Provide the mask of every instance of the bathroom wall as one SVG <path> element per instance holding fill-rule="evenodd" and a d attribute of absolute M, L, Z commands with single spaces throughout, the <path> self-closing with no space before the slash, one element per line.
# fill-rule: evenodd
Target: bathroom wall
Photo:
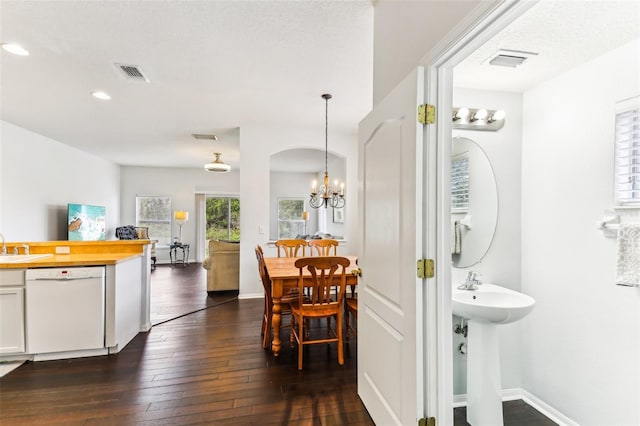
<path fill-rule="evenodd" d="M 453 94 L 453 105 L 457 107 L 501 109 L 507 113 L 504 127 L 496 132 L 461 130 L 454 130 L 452 135 L 469 138 L 477 142 L 487 155 L 492 165 L 496 179 L 498 194 L 498 220 L 494 239 L 486 255 L 479 263 L 468 268 L 452 268 L 452 285 L 458 285 L 464 281 L 469 270 L 480 271 L 482 280 L 520 291 L 520 189 L 522 110 L 522 96 L 517 93 L 484 91 L 464 88 L 455 88 Z M 516 388 L 521 386 L 520 326 L 518 322 L 500 326 L 500 352 L 503 389 Z M 457 350 L 459 343 L 467 341 L 460 335 L 455 334 L 453 339 L 454 349 L 454 395 L 466 394 L 466 355 L 459 354 Z M 458 322 L 458 318 L 454 316 L 454 325 Z"/>
<path fill-rule="evenodd" d="M 614 106 L 617 101 L 640 94 L 640 41 L 636 40 L 525 92 L 523 97 L 522 232 L 522 291 L 536 298 L 536 306 L 530 315 L 522 321 L 522 387 L 581 425 L 639 425 L 640 420 L 640 289 L 614 285 L 616 241 L 595 228 L 595 223 L 613 203 Z"/>

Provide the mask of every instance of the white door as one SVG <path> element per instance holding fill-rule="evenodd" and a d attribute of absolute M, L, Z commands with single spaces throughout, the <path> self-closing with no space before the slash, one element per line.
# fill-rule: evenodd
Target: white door
<path fill-rule="evenodd" d="M 423 173 L 423 125 L 417 122 L 418 106 L 424 102 L 424 69 L 417 68 L 385 98 L 359 124 L 359 185 L 360 251 L 359 262 L 362 273 L 358 293 L 359 300 L 358 327 L 358 394 L 377 425 L 416 425 L 418 419 L 424 416 L 423 379 L 423 281 L 416 276 L 416 260 L 422 257 Z"/>

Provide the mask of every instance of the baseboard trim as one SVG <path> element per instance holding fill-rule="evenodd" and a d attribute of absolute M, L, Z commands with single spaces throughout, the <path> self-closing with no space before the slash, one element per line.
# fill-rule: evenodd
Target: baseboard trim
<path fill-rule="evenodd" d="M 540 412 L 560 426 L 579 426 L 579 424 L 569 418 L 539 398 L 524 389 L 518 388 L 511 389 L 502 389 L 502 401 L 522 400 L 526 403 Z M 463 407 L 467 405 L 467 401 L 466 394 L 453 395 L 453 408 Z"/>
<path fill-rule="evenodd" d="M 264 298 L 264 293 L 247 293 L 245 294 L 240 294 L 238 295 L 238 299 L 253 299 Z"/>
<path fill-rule="evenodd" d="M 579 424 L 568 417 L 553 407 L 543 401 L 539 398 L 534 395 L 523 389 L 520 389 L 522 396 L 523 401 L 530 405 L 553 421 L 557 423 L 561 426 L 579 426 Z"/>

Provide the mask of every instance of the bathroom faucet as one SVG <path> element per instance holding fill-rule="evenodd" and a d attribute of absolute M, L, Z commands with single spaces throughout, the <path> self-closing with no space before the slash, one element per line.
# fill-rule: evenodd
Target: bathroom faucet
<path fill-rule="evenodd" d="M 465 282 L 457 287 L 459 288 L 457 289 L 468 290 L 477 290 L 478 286 L 482 284 L 482 283 L 478 277 L 482 275 L 481 274 L 475 271 L 469 271 Z"/>
<path fill-rule="evenodd" d="M 0 233 L 0 237 L 2 241 L 2 252 L 1 252 L 3 256 L 7 254 L 6 244 L 5 243 L 5 239 L 4 235 Z"/>

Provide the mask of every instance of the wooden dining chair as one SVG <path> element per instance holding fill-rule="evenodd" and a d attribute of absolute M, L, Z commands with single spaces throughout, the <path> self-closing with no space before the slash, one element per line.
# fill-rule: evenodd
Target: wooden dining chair
<path fill-rule="evenodd" d="M 272 325 L 273 305 L 271 280 L 270 280 L 264 260 L 264 253 L 262 248 L 259 244 L 255 250 L 258 263 L 259 274 L 264 288 L 264 309 L 261 330 L 261 334 L 263 337 L 263 348 L 267 349 L 271 340 Z M 281 314 L 283 315 L 291 313 L 290 304 L 298 301 L 297 289 L 294 291 L 282 296 L 281 301 Z"/>
<path fill-rule="evenodd" d="M 305 345 L 323 343 L 338 342 L 338 362 L 340 366 L 344 364 L 342 317 L 346 280 L 346 269 L 350 263 L 349 259 L 342 257 L 309 257 L 296 260 L 295 267 L 299 269 L 298 290 L 298 302 L 291 305 L 291 332 L 293 339 L 298 345 L 298 371 L 303 369 L 303 350 Z M 332 317 L 336 318 L 335 329 L 330 328 L 330 335 L 315 339 L 305 329 L 308 325 L 308 318 L 326 318 L 330 322 Z M 331 290 L 333 286 L 338 286 L 337 298 L 333 298 Z M 305 301 L 304 288 L 310 289 L 309 298 Z"/>
<path fill-rule="evenodd" d="M 357 335 L 357 320 L 358 306 L 358 302 L 357 298 L 353 297 L 345 297 L 345 322 L 346 326 L 345 335 L 346 340 L 349 340 L 350 334 L 350 330 L 355 335 Z M 356 326 L 351 325 L 350 316 L 351 315 L 355 318 Z"/>
<path fill-rule="evenodd" d="M 338 241 L 331 239 L 316 239 L 314 240 L 309 240 L 308 245 L 310 248 L 310 253 L 311 255 L 327 257 L 328 256 L 337 256 Z"/>
<path fill-rule="evenodd" d="M 275 244 L 277 248 L 278 257 L 304 257 L 305 255 L 306 241 L 302 239 L 280 239 L 282 240 L 277 240 Z"/>

